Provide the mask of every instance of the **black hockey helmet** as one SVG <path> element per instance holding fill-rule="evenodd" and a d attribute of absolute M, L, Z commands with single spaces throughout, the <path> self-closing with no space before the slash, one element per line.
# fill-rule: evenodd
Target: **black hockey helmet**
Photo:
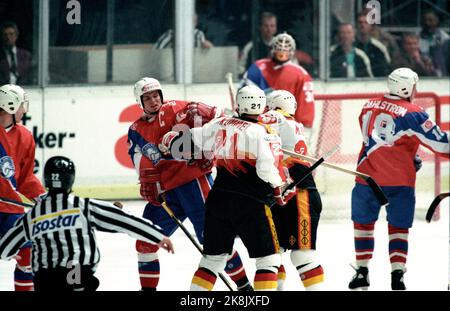
<path fill-rule="evenodd" d="M 44 180 L 45 186 L 49 191 L 56 192 L 70 192 L 74 183 L 75 179 L 75 166 L 73 162 L 68 158 L 61 156 L 55 156 L 48 159 L 44 167 Z"/>

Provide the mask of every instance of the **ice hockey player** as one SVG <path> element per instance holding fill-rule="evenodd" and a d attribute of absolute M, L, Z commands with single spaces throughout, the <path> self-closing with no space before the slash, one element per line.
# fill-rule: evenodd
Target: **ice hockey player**
<path fill-rule="evenodd" d="M 7 259 L 16 255 L 22 245 L 28 241 L 32 241 L 32 263 L 36 291 L 73 291 L 80 290 L 95 291 L 100 283 L 94 275 L 100 256 L 96 241 L 94 229 L 107 232 L 120 232 L 159 246 L 173 253 L 174 249 L 171 240 L 163 235 L 160 228 L 147 220 L 130 215 L 108 202 L 80 197 L 70 194 L 75 178 L 75 165 L 70 159 L 60 156 L 54 156 L 47 161 L 44 168 L 44 181 L 48 191 L 47 196 L 15 223 L 14 227 L 7 232 L 0 241 L 0 259 Z"/>
<path fill-rule="evenodd" d="M 322 289 L 324 274 L 323 268 L 318 262 L 316 251 L 317 232 L 322 206 L 321 198 L 312 175 L 310 175 L 296 187 L 296 196 L 287 202 L 285 206 L 274 205 L 272 212 L 280 244 L 283 250 L 291 250 L 290 257 L 292 263 L 298 272 L 301 280 L 306 290 L 318 290 Z M 276 128 L 282 142 L 282 148 L 301 154 L 307 155 L 307 146 L 303 132 L 303 126 L 294 119 L 297 103 L 293 94 L 285 90 L 275 90 L 267 96 L 267 105 L 270 110 L 260 116 L 260 122 L 266 123 L 268 121 L 273 124 L 271 117 L 276 119 L 277 124 Z M 289 169 L 289 174 L 294 180 L 298 180 L 311 165 L 308 163 L 285 155 L 284 163 Z M 278 275 L 278 290 L 282 290 L 285 276 L 285 269 L 281 264 Z"/>
<path fill-rule="evenodd" d="M 256 259 L 256 273 L 254 279 L 254 290 L 277 290 L 277 272 L 280 264 L 279 245 L 270 210 L 266 199 L 274 194 L 282 205 L 294 192 L 288 192 L 286 197 L 281 196 L 283 188 L 288 181 L 281 165 L 282 155 L 280 137 L 267 131 L 271 128 L 257 123 L 258 115 L 264 111 L 267 98 L 262 90 L 254 86 L 246 86 L 239 90 L 236 99 L 239 117 L 235 118 L 224 117 L 213 120 L 201 128 L 191 129 L 193 143 L 204 152 L 213 152 L 216 160 L 217 174 L 214 184 L 206 201 L 205 236 L 203 256 L 192 280 L 191 290 L 213 290 L 218 274 L 225 266 L 227 258 L 232 251 L 234 240 L 238 235 L 247 249 L 250 257 Z M 190 145 L 191 136 L 178 133 L 168 134 L 171 140 L 163 140 L 164 144 L 159 148 L 164 152 L 170 151 L 174 153 L 174 146 Z M 181 140 L 189 136 L 189 141 L 181 143 L 176 139 Z"/>
<path fill-rule="evenodd" d="M 271 40 L 270 47 L 271 57 L 257 60 L 247 70 L 243 77 L 243 85 L 256 85 L 267 93 L 273 90 L 286 90 L 292 93 L 295 97 L 298 104 L 295 114 L 295 119 L 304 125 L 308 140 L 311 133 L 315 114 L 313 84 L 312 79 L 308 72 L 302 67 L 293 63 L 293 59 L 296 48 L 295 40 L 288 33 L 280 33 Z"/>
<path fill-rule="evenodd" d="M 11 152 L 6 132 L 3 127 L 0 127 L 0 199 L 0 206 L 11 208 L 18 207 L 22 209 L 25 204 L 33 205 L 35 202 L 28 199 L 15 190 L 14 184 L 16 183 L 14 178 L 15 174 L 15 166 L 11 156 Z M 8 228 L 3 221 L 8 219 L 8 217 L 15 214 L 0 212 L 0 227 L 2 228 L 0 232 L 0 238 Z"/>
<path fill-rule="evenodd" d="M 198 119 L 199 126 L 221 114 L 219 109 L 202 103 L 173 100 L 163 100 L 162 88 L 158 80 L 146 77 L 138 81 L 134 87 L 134 94 L 136 99 L 143 111 L 143 115 L 131 125 L 128 134 L 130 156 L 139 176 L 141 196 L 148 202 L 145 208 L 143 217 L 152 221 L 161 227 L 167 236 L 171 236 L 177 228 L 176 224 L 161 206 L 162 195 L 164 192 L 164 199 L 177 218 L 183 221 L 187 218 L 192 222 L 198 241 L 203 244 L 204 216 L 204 204 L 213 183 L 211 173 L 212 161 L 204 158 L 192 160 L 188 162 L 176 160 L 169 156 L 164 156 L 158 149 L 158 145 L 164 134 L 176 128 L 192 128 Z M 137 241 L 136 248 L 138 252 L 139 272 L 142 290 L 156 290 L 159 280 L 160 269 L 157 245 Z M 251 286 L 238 253 L 234 251 L 227 263 L 226 271 L 236 284 L 239 290 L 250 290 Z"/>
<path fill-rule="evenodd" d="M 389 204 L 386 210 L 387 214 L 389 241 L 389 254 L 391 266 L 391 289 L 396 290 L 405 290 L 404 276 L 408 250 L 408 234 L 413 222 L 415 206 L 415 181 L 416 177 L 415 156 L 420 144 L 439 155 L 449 158 L 450 147 L 448 137 L 421 107 L 413 103 L 414 98 L 417 91 L 418 75 L 409 68 L 397 68 L 387 78 L 388 94 L 381 97 L 368 100 L 363 107 L 359 119 L 361 129 L 363 137 L 363 143 L 358 159 L 357 170 L 370 176 L 375 179 L 389 200 Z M 356 273 L 349 285 L 349 289 L 366 289 L 370 286 L 369 275 L 369 262 L 372 257 L 374 248 L 374 228 L 381 208 L 372 191 L 364 181 L 357 177 L 355 186 L 352 192 L 352 219 L 354 223 L 354 237 L 356 257 Z"/>
<path fill-rule="evenodd" d="M 33 174 L 35 154 L 35 144 L 33 136 L 27 128 L 20 123 L 23 115 L 27 113 L 29 104 L 28 97 L 24 89 L 16 85 L 8 84 L 0 87 L 0 127 L 5 131 L 10 150 L 10 157 L 14 166 L 13 174 L 8 174 L 8 179 L 16 192 L 20 194 L 24 200 L 28 199 L 32 200 L 39 201 L 40 196 L 44 194 L 45 190 L 38 178 Z M 31 244 L 27 243 L 21 248 L 16 267 L 14 271 L 14 282 L 16 291 L 29 291 L 33 290 L 33 277 L 31 269 Z M 0 202 L 0 237 L 23 215 L 24 211 L 23 207 L 16 205 Z"/>

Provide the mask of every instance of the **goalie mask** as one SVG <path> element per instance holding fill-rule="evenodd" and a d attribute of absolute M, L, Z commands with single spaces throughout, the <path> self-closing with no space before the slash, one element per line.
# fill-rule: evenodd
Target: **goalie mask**
<path fill-rule="evenodd" d="M 295 98 L 291 92 L 284 90 L 276 90 L 267 95 L 267 105 L 269 109 L 281 109 L 291 115 L 294 115 L 297 108 L 297 103 Z"/>
<path fill-rule="evenodd" d="M 48 159 L 44 167 L 44 180 L 45 186 L 49 191 L 56 192 L 60 192 L 69 193 L 71 190 L 75 180 L 75 166 L 73 162 L 69 159 L 65 157 L 61 156 L 55 156 Z"/>
<path fill-rule="evenodd" d="M 28 110 L 28 97 L 25 91 L 20 86 L 9 84 L 0 87 L 0 108 L 4 110 L 9 114 L 15 114 L 19 109 L 22 104 L 24 109 L 25 114 Z"/>
<path fill-rule="evenodd" d="M 266 105 L 266 97 L 264 91 L 257 87 L 252 85 L 248 86 L 245 86 L 239 90 L 236 96 L 236 101 L 238 108 L 239 115 L 245 114 L 252 115 L 258 115 L 264 112 Z"/>
<path fill-rule="evenodd" d="M 406 99 L 411 97 L 415 86 L 419 79 L 417 73 L 412 70 L 408 68 L 398 68 L 393 71 L 388 77 L 388 85 L 389 93 Z"/>
<path fill-rule="evenodd" d="M 286 33 L 281 33 L 283 34 L 279 34 L 273 38 L 270 44 L 271 52 L 271 56 L 274 61 L 278 63 L 285 63 L 293 58 L 296 47 L 295 41 L 292 36 Z"/>
<path fill-rule="evenodd" d="M 161 104 L 163 101 L 163 97 L 162 88 L 160 83 L 157 79 L 145 77 L 135 83 L 134 88 L 134 95 L 138 104 L 139 104 L 144 111 L 144 104 L 142 100 L 142 96 L 146 93 L 149 93 L 154 91 L 158 91 L 161 99 Z"/>

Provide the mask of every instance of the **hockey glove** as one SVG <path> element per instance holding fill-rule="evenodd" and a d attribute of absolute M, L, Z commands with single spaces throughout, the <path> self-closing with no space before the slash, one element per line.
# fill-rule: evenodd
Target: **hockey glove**
<path fill-rule="evenodd" d="M 214 161 L 211 159 L 193 159 L 189 161 L 188 160 L 188 165 L 196 165 L 204 171 L 210 171 L 212 168 L 214 164 Z"/>
<path fill-rule="evenodd" d="M 159 185 L 160 175 L 155 168 L 148 168 L 146 169 L 141 169 L 139 174 L 140 186 L 140 193 L 143 199 L 154 205 L 160 206 L 161 204 L 160 199 L 160 195 L 162 191 Z"/>
<path fill-rule="evenodd" d="M 176 139 L 177 139 L 181 136 L 181 132 L 169 131 L 162 137 L 161 141 L 158 145 L 158 147 L 162 154 L 166 155 L 170 155 L 171 153 L 171 149 L 172 145 Z"/>
<path fill-rule="evenodd" d="M 417 172 L 421 169 L 422 165 L 422 160 L 418 154 L 416 154 L 414 160 L 415 171 Z"/>
<path fill-rule="evenodd" d="M 281 186 L 274 188 L 273 193 L 274 193 L 274 197 L 276 201 L 276 204 L 282 206 L 286 205 L 288 201 L 296 195 L 296 187 L 286 190 L 286 189 L 289 184 L 285 184 Z"/>
<path fill-rule="evenodd" d="M 186 108 L 186 117 L 189 123 L 189 127 L 201 126 L 215 118 L 217 111 L 217 107 L 210 106 L 199 102 L 190 102 Z"/>

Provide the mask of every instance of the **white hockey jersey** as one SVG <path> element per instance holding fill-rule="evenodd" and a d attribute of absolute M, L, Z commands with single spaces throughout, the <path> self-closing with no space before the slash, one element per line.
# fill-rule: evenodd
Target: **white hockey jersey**
<path fill-rule="evenodd" d="M 306 139 L 304 133 L 303 125 L 295 120 L 295 119 L 284 111 L 279 109 L 275 110 L 271 110 L 259 116 L 259 120 L 261 123 L 268 124 L 277 132 L 281 139 L 282 144 L 282 148 L 293 151 L 300 154 L 307 154 L 307 150 Z M 286 160 L 289 156 L 285 155 Z"/>
<path fill-rule="evenodd" d="M 229 172 L 234 173 L 238 171 L 245 171 L 243 163 L 249 164 L 256 168 L 256 174 L 264 182 L 270 183 L 272 187 L 277 187 L 282 185 L 286 179 L 282 166 L 282 160 L 283 154 L 281 150 L 281 141 L 279 136 L 274 133 L 270 133 L 270 128 L 260 124 L 250 122 L 235 118 L 226 117 L 222 117 L 213 120 L 202 127 L 191 129 L 194 144 L 205 152 L 213 152 L 216 162 L 218 168 L 226 168 Z"/>

